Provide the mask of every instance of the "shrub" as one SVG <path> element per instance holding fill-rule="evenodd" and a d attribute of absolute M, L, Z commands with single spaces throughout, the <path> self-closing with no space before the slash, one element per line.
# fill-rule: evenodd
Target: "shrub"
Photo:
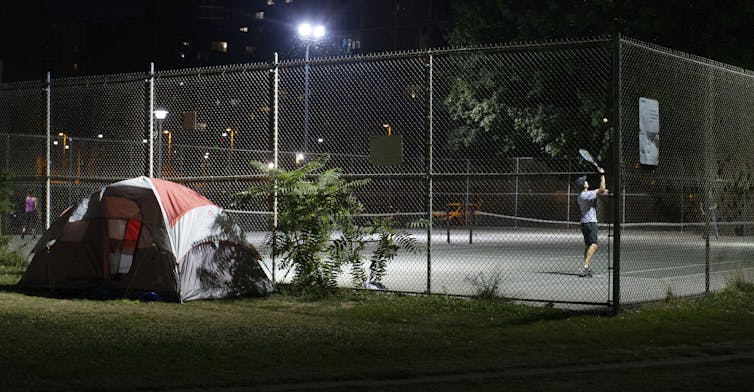
<path fill-rule="evenodd" d="M 252 166 L 270 176 L 270 181 L 262 185 L 252 187 L 236 195 L 235 205 L 248 205 L 262 198 L 272 202 L 277 196 L 278 209 L 277 228 L 266 240 L 273 256 L 281 260 L 280 268 L 294 270 L 293 285 L 302 290 L 331 293 L 337 288 L 337 279 L 343 267 L 351 266 L 353 282 L 358 287 L 363 287 L 367 281 L 379 283 L 386 273 L 386 264 L 395 257 L 400 249 L 416 251 L 416 241 L 406 232 L 393 230 L 388 219 L 375 219 L 366 224 L 358 224 L 356 219 L 364 210 L 364 205 L 353 195 L 352 191 L 369 183 L 367 179 L 348 181 L 342 177 L 342 171 L 337 168 L 324 170 L 328 157 L 324 157 L 292 170 L 270 168 L 263 162 L 252 162 Z M 369 266 L 365 269 L 362 257 L 366 244 L 369 240 L 375 240 L 377 245 L 369 260 Z"/>
<path fill-rule="evenodd" d="M 0 236 L 0 266 L 4 267 L 3 270 L 6 273 L 10 272 L 15 273 L 22 273 L 28 265 L 28 260 L 19 252 L 10 248 L 9 238 Z"/>
<path fill-rule="evenodd" d="M 10 199 L 12 192 L 10 185 L 13 176 L 9 173 L 0 171 L 0 235 L 2 235 L 1 229 L 2 227 L 2 217 L 6 215 L 6 213 L 13 211 L 13 205 Z"/>
<path fill-rule="evenodd" d="M 744 292 L 749 291 L 754 291 L 754 279 L 752 279 L 751 273 L 748 274 L 741 270 L 737 270 L 728 280 L 727 284 L 727 288 L 733 290 Z"/>
<path fill-rule="evenodd" d="M 474 287 L 474 297 L 481 299 L 496 299 L 501 297 L 501 279 L 500 274 L 497 273 L 487 276 L 480 271 L 477 275 L 466 275 L 464 281 L 470 284 Z"/>

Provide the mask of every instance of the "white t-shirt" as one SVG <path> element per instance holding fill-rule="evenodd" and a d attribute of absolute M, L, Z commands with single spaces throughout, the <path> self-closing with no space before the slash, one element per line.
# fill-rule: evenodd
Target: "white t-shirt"
<path fill-rule="evenodd" d="M 598 222 L 596 212 L 597 190 L 587 190 L 580 193 L 578 197 L 578 202 L 581 212 L 581 218 L 580 222 L 583 223 Z"/>

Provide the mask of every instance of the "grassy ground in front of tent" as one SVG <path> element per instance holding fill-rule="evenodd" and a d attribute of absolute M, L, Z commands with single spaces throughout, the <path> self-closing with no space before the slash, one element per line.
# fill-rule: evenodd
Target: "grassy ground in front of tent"
<path fill-rule="evenodd" d="M 518 305 L 506 301 L 345 291 L 326 298 L 276 294 L 265 298 L 191 302 L 183 304 L 122 300 L 100 301 L 29 296 L 16 292 L 13 286 L 24 272 L 25 260 L 12 252 L 0 256 L 0 390 L 182 390 L 309 389 L 325 387 L 330 390 L 501 390 L 600 390 L 620 386 L 620 390 L 750 390 L 750 375 L 754 369 L 754 286 L 742 278 L 731 282 L 731 289 L 704 298 L 691 300 L 673 299 L 628 310 L 618 316 Z"/>
<path fill-rule="evenodd" d="M 85 390 L 89 389 L 234 390 L 284 384 L 310 389 L 326 385 L 335 390 L 498 390 L 502 388 L 541 390 L 604 389 L 612 385 L 622 385 L 624 390 L 735 390 L 748 388 L 754 357 L 754 286 L 737 281 L 732 289 L 697 300 L 674 300 L 630 309 L 617 316 L 518 305 L 503 301 L 345 291 L 326 299 L 276 294 L 266 298 L 190 302 L 183 304 L 118 300 L 104 301 L 35 297 L 14 292 L 8 284 L 20 275 L 6 274 L 0 297 L 0 390 Z"/>

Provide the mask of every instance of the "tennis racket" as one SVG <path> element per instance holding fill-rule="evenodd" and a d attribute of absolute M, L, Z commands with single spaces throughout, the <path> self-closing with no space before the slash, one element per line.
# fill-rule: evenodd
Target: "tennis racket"
<path fill-rule="evenodd" d="M 598 170 L 602 169 L 601 168 L 597 163 L 593 156 L 586 150 L 584 149 L 579 149 L 579 153 L 581 161 L 585 161 L 590 163 Z"/>

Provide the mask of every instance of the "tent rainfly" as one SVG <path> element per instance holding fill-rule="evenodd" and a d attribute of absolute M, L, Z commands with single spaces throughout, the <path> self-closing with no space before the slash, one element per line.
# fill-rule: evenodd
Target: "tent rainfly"
<path fill-rule="evenodd" d="M 134 298 L 146 296 L 181 302 L 190 300 L 266 294 L 274 290 L 271 282 L 260 262 L 261 258 L 256 249 L 245 241 L 239 227 L 231 222 L 224 210 L 193 190 L 169 181 L 145 177 L 139 177 L 118 182 L 104 187 L 61 214 L 44 234 L 33 249 L 31 263 L 18 284 L 21 289 L 38 289 L 111 298 L 123 297 Z"/>

